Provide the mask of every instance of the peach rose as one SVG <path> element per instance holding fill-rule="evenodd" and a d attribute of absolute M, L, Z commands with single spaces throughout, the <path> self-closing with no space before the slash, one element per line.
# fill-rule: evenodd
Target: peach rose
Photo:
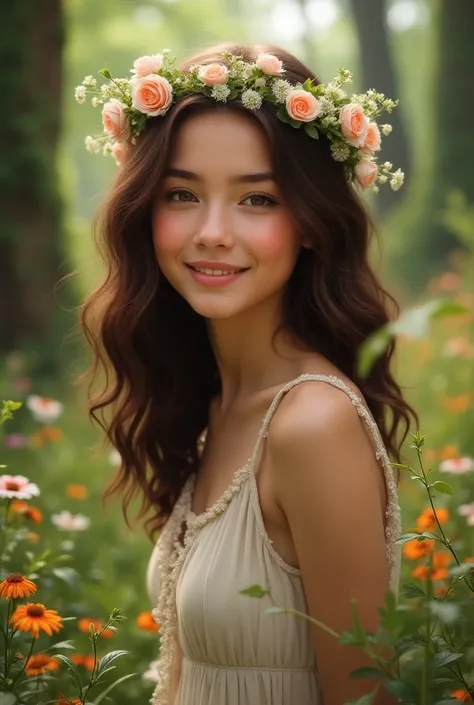
<path fill-rule="evenodd" d="M 198 75 L 203 83 L 208 86 L 213 86 L 217 84 L 225 84 L 228 80 L 228 70 L 225 65 L 217 63 L 213 63 L 208 65 L 204 65 L 199 68 Z"/>
<path fill-rule="evenodd" d="M 348 143 L 355 147 L 360 147 L 364 145 L 368 131 L 369 121 L 365 114 L 361 105 L 356 103 L 350 103 L 342 108 L 340 114 L 341 128 L 342 132 Z"/>
<path fill-rule="evenodd" d="M 155 74 L 150 74 L 144 77 L 132 80 L 132 106 L 141 112 L 151 116 L 156 116 L 165 114 L 172 103 L 173 93 L 173 88 L 165 77 Z"/>
<path fill-rule="evenodd" d="M 309 122 L 315 119 L 321 110 L 321 104 L 311 93 L 303 89 L 293 89 L 288 94 L 286 98 L 286 108 L 290 117 L 298 121 Z"/>
<path fill-rule="evenodd" d="M 126 156 L 127 149 L 125 144 L 118 142 L 116 142 L 112 145 L 111 152 L 115 160 L 116 166 L 121 166 L 123 163 Z"/>
<path fill-rule="evenodd" d="M 116 141 L 125 141 L 129 135 L 130 127 L 124 111 L 124 106 L 117 98 L 113 98 L 104 105 L 102 111 L 102 120 L 105 131 Z"/>
<path fill-rule="evenodd" d="M 284 71 L 282 61 L 280 60 L 274 55 L 267 53 L 260 53 L 257 58 L 255 62 L 258 69 L 262 70 L 265 74 L 273 76 L 279 75 Z"/>
<path fill-rule="evenodd" d="M 157 72 L 162 68 L 163 60 L 163 54 L 156 54 L 149 56 L 148 55 L 140 57 L 134 61 L 134 68 L 130 71 L 138 78 L 142 78 L 150 74 Z"/>
<path fill-rule="evenodd" d="M 356 165 L 354 169 L 355 174 L 358 182 L 364 189 L 371 185 L 375 181 L 378 172 L 377 165 L 374 161 L 367 159 L 361 159 Z"/>
<path fill-rule="evenodd" d="M 379 151 L 381 147 L 381 137 L 379 129 L 375 122 L 370 122 L 368 126 L 367 134 L 364 145 L 362 146 L 362 150 L 366 152 L 372 152 Z"/>

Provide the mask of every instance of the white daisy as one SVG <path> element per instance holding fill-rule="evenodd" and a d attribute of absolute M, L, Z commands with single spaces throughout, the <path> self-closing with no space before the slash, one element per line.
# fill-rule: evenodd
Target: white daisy
<path fill-rule="evenodd" d="M 51 515 L 51 519 L 58 529 L 66 531 L 82 531 L 88 528 L 90 524 L 90 519 L 82 514 L 73 515 L 70 511 L 64 510 L 57 514 Z"/>
<path fill-rule="evenodd" d="M 25 476 L 19 475 L 15 476 L 9 475 L 0 475 L 0 498 L 12 498 L 24 500 L 30 500 L 33 496 L 37 496 L 41 493 L 36 483 L 31 483 Z"/>
<path fill-rule="evenodd" d="M 439 465 L 439 471 L 452 474 L 464 474 L 470 472 L 474 470 L 474 459 L 466 456 L 466 457 L 455 458 L 442 461 Z"/>
<path fill-rule="evenodd" d="M 56 400 L 36 395 L 31 395 L 26 399 L 26 404 L 33 416 L 35 420 L 41 423 L 54 423 L 63 411 L 63 404 Z"/>

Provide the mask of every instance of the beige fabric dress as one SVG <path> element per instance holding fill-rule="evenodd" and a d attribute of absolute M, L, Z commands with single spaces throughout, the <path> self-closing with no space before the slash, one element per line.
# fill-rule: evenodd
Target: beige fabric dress
<path fill-rule="evenodd" d="M 308 381 L 324 382 L 333 385 L 347 394 L 373 439 L 376 456 L 383 467 L 388 497 L 386 517 L 386 540 L 391 588 L 398 592 L 401 552 L 393 542 L 400 533 L 400 516 L 395 479 L 377 426 L 362 400 L 338 377 L 313 374 L 304 374 L 284 385 L 276 395 L 265 416 L 252 456 L 244 467 L 238 469 L 229 488 L 215 505 L 197 516 L 190 510 L 195 474 L 189 478 L 153 551 L 147 571 L 147 582 L 155 619 L 160 625 L 160 655 L 155 692 L 150 701 L 154 705 L 318 705 L 322 703 L 309 622 L 301 617 L 285 614 L 264 614 L 273 601 L 268 597 L 254 598 L 239 594 L 239 590 L 257 584 L 270 588 L 274 604 L 308 612 L 299 569 L 285 563 L 274 549 L 265 528 L 260 507 L 254 471 L 260 447 L 266 437 L 269 423 L 283 396 L 296 385 Z M 176 658 L 183 653 L 177 693 L 171 686 L 172 673 Z M 185 527 L 184 546 L 178 539 Z"/>

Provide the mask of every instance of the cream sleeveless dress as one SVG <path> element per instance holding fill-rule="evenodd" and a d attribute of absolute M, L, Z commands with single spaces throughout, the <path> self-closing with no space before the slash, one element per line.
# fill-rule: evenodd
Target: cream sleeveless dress
<path fill-rule="evenodd" d="M 251 459 L 235 472 L 232 483 L 218 502 L 198 516 L 190 510 L 195 473 L 188 479 L 152 553 L 147 572 L 148 591 L 154 605 L 153 614 L 160 627 L 160 658 L 158 662 L 157 684 L 150 702 L 154 705 L 318 705 L 322 704 L 310 623 L 302 617 L 286 614 L 264 614 L 266 609 L 274 604 L 308 613 L 300 570 L 288 564 L 277 554 L 265 529 L 259 502 L 255 472 L 256 461 L 271 420 L 283 396 L 298 384 L 311 381 L 327 383 L 346 393 L 372 436 L 376 456 L 383 468 L 388 498 L 386 514 L 386 542 L 391 590 L 398 592 L 401 553 L 394 541 L 400 533 L 400 516 L 395 478 L 376 423 L 362 400 L 338 377 L 315 374 L 304 374 L 282 386 L 265 415 Z M 177 693 L 171 693 L 171 677 L 178 644 L 183 653 Z M 256 598 L 238 594 L 240 590 L 256 584 L 269 588 L 273 597 Z M 179 542 L 184 529 L 184 545 Z"/>

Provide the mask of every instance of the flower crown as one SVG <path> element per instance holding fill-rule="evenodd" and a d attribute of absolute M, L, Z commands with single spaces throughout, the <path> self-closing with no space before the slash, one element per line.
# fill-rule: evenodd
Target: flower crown
<path fill-rule="evenodd" d="M 390 161 L 377 165 L 375 153 L 381 149 L 381 132 L 387 136 L 393 128 L 386 123 L 379 127 L 375 121 L 382 111 L 390 111 L 399 104 L 370 88 L 366 93 L 349 96 L 342 86 L 352 81 L 352 73 L 342 68 L 329 84 L 313 85 L 313 80 L 309 78 L 303 83 L 292 84 L 283 78 L 285 71 L 282 61 L 272 54 L 260 53 L 254 63 L 245 62 L 242 57 L 225 50 L 222 55 L 227 64 L 215 63 L 193 66 L 185 72 L 175 67 L 175 59 L 169 56 L 169 50 L 165 48 L 162 53 L 138 58 L 134 63 L 131 78 L 113 78 L 107 67 L 98 72 L 109 81 L 98 87 L 96 78 L 88 75 L 75 90 L 75 99 L 80 103 L 85 103 L 87 93 L 92 94 L 92 106 L 102 105 L 103 134 L 98 137 L 86 136 L 85 141 L 86 150 L 95 153 L 111 154 L 119 166 L 122 162 L 129 146 L 134 144 L 150 118 L 165 115 L 173 103 L 185 95 L 200 93 L 222 103 L 239 98 L 244 106 L 250 110 L 258 110 L 264 100 L 273 104 L 277 107 L 276 115 L 282 121 L 297 129 L 303 127 L 308 136 L 316 140 L 322 134 L 329 138 L 333 160 L 344 163 L 347 178 L 365 190 L 371 185 L 373 191 L 378 192 L 377 184 L 389 181 L 392 190 L 398 190 L 403 183 L 404 175 L 400 168 L 393 173 Z"/>

